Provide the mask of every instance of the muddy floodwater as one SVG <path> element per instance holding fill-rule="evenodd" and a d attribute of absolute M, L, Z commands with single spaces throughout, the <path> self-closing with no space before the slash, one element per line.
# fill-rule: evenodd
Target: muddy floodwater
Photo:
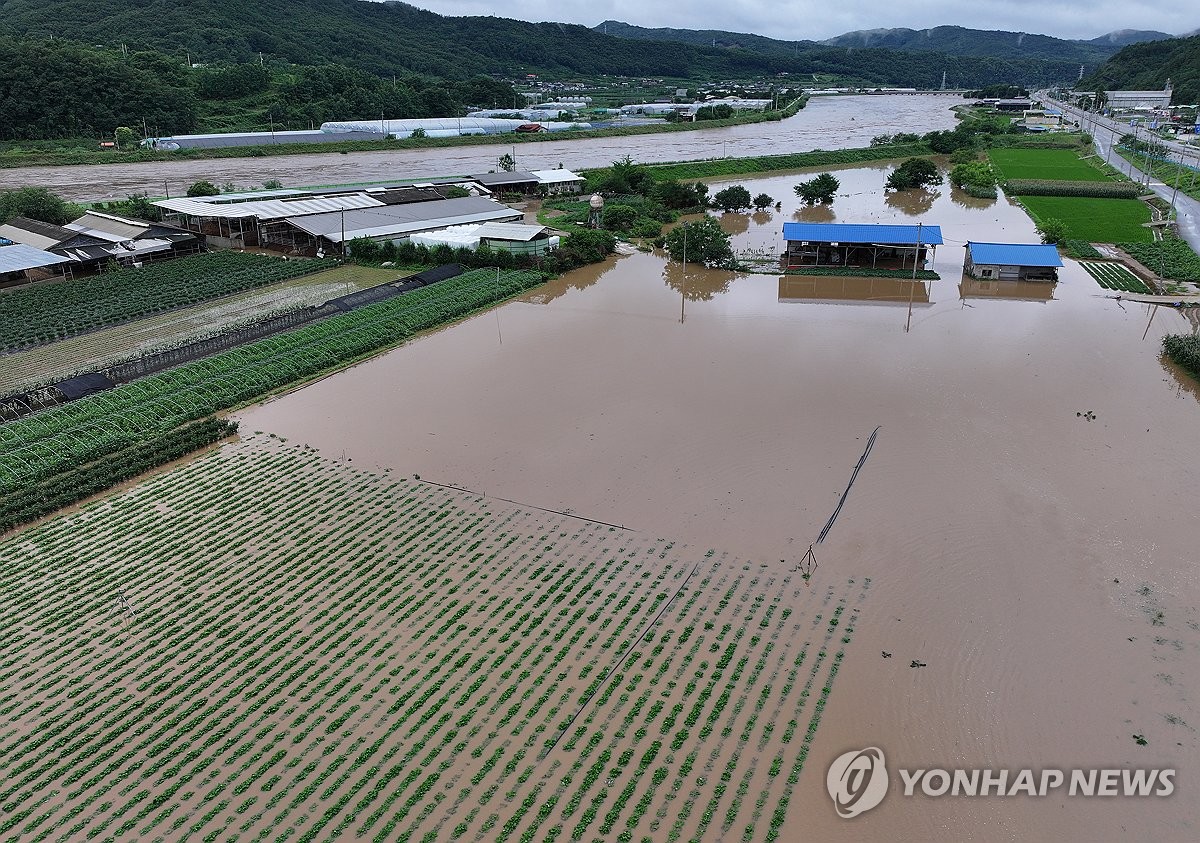
<path fill-rule="evenodd" d="M 0 189 L 31 186 L 44 186 L 71 200 L 123 199 L 133 193 L 181 195 L 189 185 L 203 178 L 252 190 L 272 178 L 288 186 L 346 184 L 448 174 L 471 174 L 494 170 L 499 155 L 512 151 L 521 170 L 563 167 L 575 169 L 603 166 L 627 155 L 642 163 L 747 156 L 866 146 L 876 134 L 953 128 L 956 122 L 950 108 L 963 100 L 946 95 L 817 97 L 795 116 L 783 121 L 713 129 L 636 136 L 547 141 L 515 146 L 505 143 L 388 152 L 320 153 L 262 158 L 240 158 L 123 164 L 0 169 Z"/>
<path fill-rule="evenodd" d="M 1196 840 L 1200 779 L 1198 681 L 1200 626 L 1195 504 L 1200 487 L 1194 452 L 1200 409 L 1196 387 L 1159 357 L 1162 334 L 1196 329 L 1179 312 L 1112 300 L 1072 261 L 1056 285 L 963 281 L 963 243 L 969 239 L 1036 243 L 1031 221 L 1008 201 L 980 202 L 943 187 L 932 194 L 884 197 L 885 166 L 838 171 L 843 190 L 831 208 L 799 210 L 787 175 L 743 183 L 783 201 L 782 211 L 723 218 L 739 249 L 771 252 L 787 219 L 940 223 L 946 242 L 936 253 L 937 282 L 737 275 L 669 263 L 661 253 L 639 253 L 575 272 L 520 299 L 240 415 L 244 431 L 267 430 L 365 468 L 379 467 L 702 546 L 729 549 L 774 571 L 794 566 L 831 516 L 873 429 L 878 439 L 825 542 L 817 546 L 815 581 L 870 577 L 873 590 L 788 814 L 783 840 L 1041 841 Z M 897 768 L 1176 768 L 1176 793 L 1168 798 L 903 797 Z M 881 746 L 892 771 L 892 789 L 882 806 L 849 822 L 837 818 L 825 789 L 825 769 L 842 751 Z"/>

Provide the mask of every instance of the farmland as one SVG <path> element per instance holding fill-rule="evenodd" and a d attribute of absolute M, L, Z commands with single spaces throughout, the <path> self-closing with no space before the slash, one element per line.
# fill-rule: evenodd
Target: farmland
<path fill-rule="evenodd" d="M 476 270 L 413 292 L 203 359 L 0 426 L 0 495 L 13 494 L 29 483 L 39 482 L 79 464 L 106 457 L 150 437 L 332 369 L 487 306 L 542 282 L 540 274 L 524 272 L 493 273 L 489 270 Z"/>
<path fill-rule="evenodd" d="M 4 641 L 0 654 L 6 731 L 0 737 L 5 804 L 0 833 L 31 841 L 124 838 L 150 840 L 468 840 L 477 841 L 699 839 L 776 840 L 869 591 L 869 578 L 806 586 L 800 575 L 574 518 L 533 512 L 456 490 L 357 470 L 257 433 L 134 488 L 0 542 Z"/>
<path fill-rule="evenodd" d="M 1081 261 L 1080 265 L 1087 273 L 1093 277 L 1100 286 L 1108 290 L 1147 294 L 1152 292 L 1142 280 L 1121 264 L 1099 262 Z"/>
<path fill-rule="evenodd" d="M 993 148 L 988 154 L 993 165 L 1005 179 L 1028 179 L 1070 181 L 1110 181 L 1109 177 L 1098 167 L 1083 159 L 1072 149 L 1036 148 Z"/>
<path fill-rule="evenodd" d="M 1149 207 L 1138 200 L 1122 199 L 1103 199 L 1049 196 L 1021 196 L 1020 201 L 1035 221 L 1059 219 L 1069 226 L 1069 238 L 1097 243 L 1152 242 L 1153 234 L 1144 224 L 1150 221 Z"/>
<path fill-rule="evenodd" d="M 93 277 L 37 285 L 0 295 L 0 354 L 48 343 L 92 330 L 156 314 L 331 267 L 333 262 L 302 259 L 289 261 L 235 252 L 205 253 L 139 269 L 120 270 Z"/>
<path fill-rule="evenodd" d="M 396 279 L 402 271 L 348 265 L 295 278 L 195 306 L 172 311 L 110 328 L 95 331 L 0 357 L 0 395 L 16 392 L 168 348 L 276 313 L 284 312 L 323 302 L 331 298 Z"/>

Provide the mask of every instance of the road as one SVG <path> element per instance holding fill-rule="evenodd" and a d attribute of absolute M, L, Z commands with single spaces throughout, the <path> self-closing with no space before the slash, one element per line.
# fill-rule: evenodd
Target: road
<path fill-rule="evenodd" d="M 1180 191 L 1175 191 L 1175 184 L 1166 184 L 1150 177 L 1145 170 L 1132 164 L 1113 150 L 1121 136 L 1130 132 L 1131 126 L 1091 113 L 1086 113 L 1075 107 L 1042 95 L 1043 102 L 1051 102 L 1079 120 L 1081 126 L 1092 133 L 1099 154 L 1111 165 L 1135 180 L 1148 184 L 1148 189 L 1175 206 L 1177 228 L 1181 237 L 1187 241 L 1194 251 L 1200 252 L 1200 202 Z M 1172 151 L 1196 158 L 1200 164 L 1200 150 L 1172 141 L 1163 142 Z"/>

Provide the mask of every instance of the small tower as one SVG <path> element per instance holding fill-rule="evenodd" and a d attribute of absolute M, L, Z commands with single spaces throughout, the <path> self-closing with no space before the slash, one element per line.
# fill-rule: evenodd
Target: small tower
<path fill-rule="evenodd" d="M 588 227 L 593 229 L 597 229 L 601 227 L 604 204 L 604 199 L 598 192 L 590 197 L 589 204 Z"/>

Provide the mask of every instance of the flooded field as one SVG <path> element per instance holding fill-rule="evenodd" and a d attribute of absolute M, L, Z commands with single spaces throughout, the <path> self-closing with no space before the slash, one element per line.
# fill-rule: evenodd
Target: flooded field
<path fill-rule="evenodd" d="M 1200 620 L 1194 506 L 1200 483 L 1190 452 L 1200 416 L 1196 386 L 1160 358 L 1160 336 L 1194 329 L 1177 312 L 1112 300 L 1072 261 L 1056 285 L 1000 285 L 960 279 L 965 240 L 1037 242 L 1032 223 L 1013 205 L 960 197 L 946 185 L 929 195 L 883 196 L 884 166 L 838 171 L 843 187 L 832 208 L 798 209 L 788 176 L 741 182 L 784 202 L 782 211 L 722 219 L 739 249 L 771 253 L 786 219 L 921 222 L 943 226 L 935 264 L 943 280 L 913 285 L 892 279 L 820 279 L 711 272 L 643 252 L 569 275 L 506 305 L 240 415 L 244 431 L 269 431 L 361 469 L 386 470 L 688 543 L 733 552 L 773 577 L 791 573 L 834 510 L 871 431 L 880 425 L 878 440 L 826 542 L 816 547 L 815 588 L 871 578 L 871 594 L 791 804 L 783 840 L 1195 840 L 1197 835 Z M 1175 796 L 1153 799 L 901 797 L 895 768 L 1177 768 Z M 894 785 L 883 805 L 849 824 L 835 815 L 824 788 L 824 771 L 835 756 L 868 745 L 885 749 Z"/>
<path fill-rule="evenodd" d="M 480 173 L 495 169 L 498 156 L 513 151 L 520 169 L 529 170 L 563 166 L 573 169 L 603 166 L 627 155 L 646 163 L 861 147 L 877 134 L 953 128 L 956 122 L 949 108 L 962 101 L 951 96 L 923 96 L 868 96 L 815 98 L 794 117 L 784 121 L 732 127 L 640 136 L 547 141 L 514 147 L 501 141 L 496 144 L 388 152 L 322 153 L 264 158 L 239 158 L 151 163 L 0 169 L 0 189 L 31 186 L 47 187 L 72 200 L 123 199 L 133 193 L 182 195 L 188 186 L 202 178 L 252 189 L 273 178 L 288 186 L 344 184 L 439 175 Z"/>

